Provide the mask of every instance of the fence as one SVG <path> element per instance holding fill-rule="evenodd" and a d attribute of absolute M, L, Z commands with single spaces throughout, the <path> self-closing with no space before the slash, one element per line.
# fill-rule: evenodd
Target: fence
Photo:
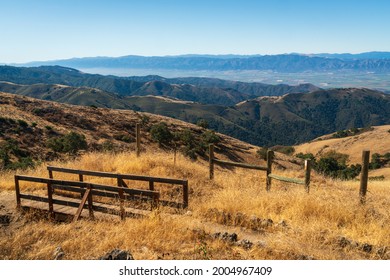
<path fill-rule="evenodd" d="M 81 215 L 82 209 L 88 209 L 90 217 L 94 217 L 94 211 L 104 213 L 120 215 L 121 219 L 134 214 L 126 211 L 124 204 L 125 200 L 132 200 L 136 197 L 152 201 L 152 208 L 157 207 L 160 195 L 159 192 L 147 190 L 127 189 L 127 188 L 81 182 L 73 181 L 67 181 L 27 176 L 15 175 L 15 186 L 17 206 L 18 208 L 22 207 L 21 199 L 32 201 L 47 203 L 47 208 L 52 218 L 58 213 L 63 213 L 69 211 L 69 208 L 78 208 L 74 216 L 74 221 L 77 221 Z M 47 197 L 38 196 L 34 195 L 21 193 L 20 188 L 20 181 L 25 181 L 29 182 L 42 183 L 47 185 Z M 96 203 L 92 200 L 95 196 L 115 198 L 119 201 L 119 211 L 111 205 L 102 203 Z M 62 197 L 54 196 L 54 189 L 64 190 L 69 192 L 82 194 L 81 200 Z M 60 209 L 54 209 L 54 205 L 64 206 Z"/>
<path fill-rule="evenodd" d="M 233 162 L 216 159 L 214 155 L 214 145 L 211 144 L 209 147 L 209 178 L 212 179 L 214 178 L 214 164 L 219 164 L 221 165 L 239 167 L 249 169 L 254 169 L 264 171 L 266 171 L 266 190 L 270 192 L 272 181 L 272 179 L 280 181 L 304 185 L 307 193 L 310 191 L 311 167 L 311 161 L 306 159 L 304 165 L 305 175 L 304 180 L 299 179 L 295 178 L 290 178 L 277 175 L 272 173 L 272 165 L 274 157 L 274 152 L 269 150 L 267 153 L 267 166 L 263 166 L 247 164 L 245 163 Z M 362 168 L 360 176 L 360 187 L 359 191 L 360 201 L 361 204 L 365 204 L 366 200 L 366 196 L 368 184 L 368 177 L 369 163 L 370 151 L 364 150 L 362 153 Z"/>
<path fill-rule="evenodd" d="M 155 188 L 155 183 L 161 183 L 173 185 L 182 185 L 182 203 L 177 203 L 172 201 L 160 200 L 159 203 L 165 206 L 171 206 L 181 208 L 187 208 L 189 203 L 188 184 L 188 180 L 154 177 L 137 175 L 129 174 L 122 174 L 106 172 L 102 172 L 85 170 L 81 170 L 66 168 L 56 167 L 52 166 L 48 166 L 49 178 L 53 178 L 53 172 L 75 174 L 79 176 L 79 181 L 82 182 L 84 181 L 84 176 L 90 176 L 108 178 L 113 178 L 117 179 L 117 186 L 127 188 L 129 188 L 124 180 L 143 181 L 149 183 L 149 190 L 154 192 Z"/>
<path fill-rule="evenodd" d="M 284 177 L 278 175 L 272 174 L 272 165 L 274 158 L 274 151 L 267 151 L 267 166 L 262 166 L 236 162 L 227 161 L 216 159 L 214 155 L 214 145 L 211 144 L 209 147 L 209 178 L 212 179 L 214 178 L 214 165 L 218 164 L 226 166 L 231 166 L 243 168 L 248 169 L 253 169 L 267 172 L 266 173 L 266 190 L 270 192 L 273 178 L 275 180 L 304 185 L 307 193 L 310 189 L 310 181 L 311 167 L 310 160 L 305 160 L 305 179 L 301 180 L 296 178 L 292 178 Z"/>

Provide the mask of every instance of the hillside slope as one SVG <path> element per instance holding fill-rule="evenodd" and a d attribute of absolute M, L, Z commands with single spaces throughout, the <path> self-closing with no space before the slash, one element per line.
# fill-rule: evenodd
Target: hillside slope
<path fill-rule="evenodd" d="M 109 143 L 109 148 L 116 151 L 135 150 L 135 129 L 136 123 L 141 123 L 141 142 L 144 150 L 160 150 L 159 146 L 156 141 L 151 138 L 150 130 L 152 126 L 163 122 L 167 123 L 172 134 L 187 130 L 191 132 L 194 143 L 199 143 L 207 130 L 198 126 L 162 116 L 145 113 L 140 113 L 130 110 L 119 110 L 70 105 L 40 100 L 12 94 L 0 93 L 0 142 L 3 148 L 15 144 L 18 148 L 16 153 L 31 157 L 35 160 L 51 160 L 58 156 L 46 146 L 47 142 L 50 138 L 57 138 L 67 134 L 72 131 L 85 135 L 88 145 L 88 150 L 104 150 Z M 217 145 L 216 152 L 221 158 L 252 162 L 259 162 L 256 153 L 257 147 L 222 134 L 216 134 L 220 140 Z M 178 151 L 182 149 L 184 144 L 180 140 L 176 142 Z M 173 146 L 167 145 L 164 149 L 173 151 Z M 198 154 L 202 157 L 206 155 Z"/>
<path fill-rule="evenodd" d="M 191 98 L 182 89 L 187 87 L 194 88 L 189 85 L 182 86 L 175 90 L 176 85 L 168 85 L 169 95 L 178 97 L 176 98 L 165 96 L 164 91 L 165 85 L 158 82 L 147 82 L 145 87 L 138 91 L 139 96 L 122 96 L 97 89 L 90 88 L 40 84 L 30 85 L 18 85 L 7 82 L 0 82 L 0 89 L 9 92 L 66 103 L 108 108 L 127 109 L 152 113 L 180 119 L 186 122 L 195 123 L 201 119 L 205 119 L 214 130 L 256 145 L 264 146 L 289 145 L 306 142 L 325 134 L 344 129 L 390 124 L 390 95 L 374 90 L 354 88 L 323 90 L 319 90 L 303 94 L 299 93 L 286 94 L 280 97 L 260 97 L 240 102 L 233 106 L 227 106 L 186 101 Z M 229 90 L 199 88 L 203 99 L 224 100 Z M 229 97 L 233 100 L 238 96 L 233 94 Z M 160 90 L 160 94 L 155 92 Z"/>
<path fill-rule="evenodd" d="M 361 163 L 362 159 L 362 150 L 370 150 L 371 154 L 376 153 L 383 155 L 390 152 L 390 125 L 385 125 L 383 126 L 376 126 L 372 127 L 372 130 L 369 130 L 357 135 L 340 138 L 332 138 L 332 134 L 323 136 L 310 142 L 295 146 L 295 153 L 311 153 L 316 156 L 323 154 L 331 150 L 335 150 L 348 155 L 351 164 Z"/>
<path fill-rule="evenodd" d="M 194 101 L 206 104 L 213 104 L 229 106 L 241 101 L 259 96 L 268 95 L 281 95 L 290 92 L 305 92 L 309 90 L 318 89 L 312 85 L 308 84 L 295 86 L 283 85 L 270 85 L 258 83 L 244 83 L 240 82 L 219 80 L 218 83 L 207 78 L 203 82 L 201 78 L 187 78 L 178 83 L 179 81 L 167 79 L 155 76 L 141 77 L 127 77 L 107 76 L 83 73 L 75 69 L 57 66 L 46 66 L 26 68 L 22 67 L 0 66 L 0 81 L 4 81 L 19 84 L 59 84 L 76 87 L 87 87 L 99 89 L 103 91 L 114 93 L 120 96 L 145 95 L 151 95 L 175 97 L 189 101 Z"/>

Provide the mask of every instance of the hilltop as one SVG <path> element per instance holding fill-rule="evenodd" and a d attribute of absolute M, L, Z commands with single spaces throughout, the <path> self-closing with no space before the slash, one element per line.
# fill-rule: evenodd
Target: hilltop
<path fill-rule="evenodd" d="M 0 122 L 1 131 L 0 138 L 2 148 L 11 147 L 6 151 L 13 161 L 23 158 L 29 158 L 46 161 L 55 159 L 62 155 L 52 151 L 47 144 L 49 140 L 59 138 L 71 132 L 75 132 L 85 136 L 89 151 L 100 151 L 108 149 L 114 151 L 135 150 L 135 123 L 141 123 L 141 142 L 144 150 L 160 150 L 159 144 L 151 138 L 150 128 L 165 121 L 172 134 L 179 134 L 186 130 L 192 138 L 191 143 L 202 143 L 201 137 L 213 135 L 209 130 L 198 126 L 162 116 L 145 113 L 140 113 L 130 110 L 117 110 L 64 104 L 40 100 L 12 94 L 0 93 L 0 111 L 1 115 Z M 216 152 L 223 158 L 228 158 L 252 162 L 258 161 L 256 154 L 257 147 L 222 134 L 216 134 L 218 141 Z M 179 151 L 190 144 L 178 140 L 176 144 Z M 168 150 L 173 150 L 173 146 L 167 145 L 161 148 Z M 201 151 L 195 151 L 200 157 L 205 156 Z"/>
<path fill-rule="evenodd" d="M 277 85 L 270 85 L 259 83 L 247 83 L 205 78 L 166 79 L 158 76 L 137 77 L 119 77 L 110 75 L 106 76 L 101 75 L 84 73 L 75 69 L 57 66 L 25 67 L 0 66 L 0 81 L 10 82 L 23 85 L 46 84 L 59 84 L 74 87 L 86 87 L 98 89 L 106 92 L 113 93 L 121 97 L 139 95 L 147 95 L 164 96 L 183 99 L 183 100 L 199 102 L 205 104 L 210 104 L 228 106 L 247 99 L 267 95 L 280 95 L 290 92 L 306 92 L 309 90 L 314 90 L 319 88 L 309 84 L 294 86 L 285 85 L 281 84 Z"/>
<path fill-rule="evenodd" d="M 300 92 L 294 93 L 298 88 L 280 85 L 266 90 L 277 90 L 276 94 L 286 91 L 284 95 L 278 96 L 248 98 L 254 94 L 259 94 L 257 85 L 246 84 L 231 82 L 231 86 L 235 85 L 235 88 L 220 88 L 211 86 L 227 86 L 230 82 L 217 79 L 201 79 L 189 78 L 171 79 L 172 84 L 161 81 L 161 77 L 143 77 L 144 81 L 135 80 L 131 81 L 105 76 L 84 75 L 75 70 L 69 69 L 45 68 L 48 81 L 55 81 L 66 83 L 69 77 L 66 72 L 76 75 L 80 80 L 78 84 L 94 84 L 90 79 L 94 80 L 97 86 L 107 79 L 116 85 L 112 90 L 118 89 L 118 83 L 123 92 L 127 91 L 131 92 L 126 95 L 87 86 L 74 86 L 59 84 L 38 84 L 26 85 L 14 84 L 12 80 L 18 79 L 17 72 L 27 77 L 36 71 L 44 69 L 6 68 L 11 71 L 11 75 L 2 74 L 11 81 L 0 83 L 0 90 L 11 93 L 20 94 L 37 98 L 79 105 L 87 105 L 97 107 L 120 109 L 127 109 L 167 116 L 195 124 L 201 119 L 206 120 L 211 128 L 216 131 L 255 145 L 263 146 L 286 145 L 294 145 L 306 142 L 325 134 L 345 129 L 390 124 L 390 96 L 379 91 L 362 88 L 319 89 L 303 84 L 298 90 L 311 90 L 305 93 Z M 180 84 L 173 83 L 186 81 L 202 85 Z M 35 81 L 44 80 L 43 76 Z M 132 88 L 136 83 L 138 88 Z M 226 103 L 235 105 L 220 105 Z M 81 83 L 83 76 L 86 80 Z M 51 75 L 57 77 L 52 80 Z M 248 90 L 248 93 L 239 91 Z"/>

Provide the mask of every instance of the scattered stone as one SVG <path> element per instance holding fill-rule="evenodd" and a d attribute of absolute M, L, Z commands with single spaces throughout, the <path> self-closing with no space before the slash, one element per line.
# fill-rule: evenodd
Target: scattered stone
<path fill-rule="evenodd" d="M 188 211 L 183 215 L 188 216 L 192 216 L 192 212 L 190 211 Z"/>
<path fill-rule="evenodd" d="M 367 253 L 371 253 L 373 248 L 373 246 L 371 244 L 366 243 L 362 244 L 361 249 L 361 250 Z"/>
<path fill-rule="evenodd" d="M 238 237 L 236 233 L 229 234 L 228 232 L 220 233 L 222 232 L 218 232 L 216 233 L 210 235 L 210 236 L 215 239 L 220 239 L 229 242 L 237 242 Z"/>
<path fill-rule="evenodd" d="M 252 242 L 246 239 L 242 239 L 244 240 L 241 240 L 236 243 L 238 246 L 243 247 L 243 248 L 248 250 L 252 248 L 253 244 Z"/>
<path fill-rule="evenodd" d="M 351 245 L 351 240 L 350 240 L 343 236 L 339 236 L 337 239 L 337 243 L 340 247 L 344 248 L 350 245 Z"/>
<path fill-rule="evenodd" d="M 115 249 L 110 252 L 99 258 L 101 260 L 135 260 L 130 252 L 118 249 Z"/>
<path fill-rule="evenodd" d="M 288 225 L 286 221 L 284 220 L 280 221 L 277 225 L 277 226 L 284 227 L 288 227 Z"/>
<path fill-rule="evenodd" d="M 8 226 L 10 224 L 11 220 L 11 216 L 9 215 L 0 215 L 0 225 L 3 225 Z"/>
<path fill-rule="evenodd" d="M 57 248 L 55 249 L 53 254 L 54 260 L 62 260 L 65 255 L 65 254 L 61 246 L 57 246 L 59 247 L 55 247 Z"/>

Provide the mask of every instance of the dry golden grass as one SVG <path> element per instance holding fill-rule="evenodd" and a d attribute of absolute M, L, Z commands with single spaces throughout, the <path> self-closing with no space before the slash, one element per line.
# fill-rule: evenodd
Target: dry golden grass
<path fill-rule="evenodd" d="M 311 153 L 315 155 L 320 153 L 324 153 L 331 150 L 335 150 L 349 155 L 350 164 L 361 163 L 362 159 L 362 150 L 370 150 L 372 155 L 374 153 L 384 154 L 390 151 L 390 133 L 388 132 L 390 129 L 390 125 L 384 125 L 382 126 L 377 126 L 373 127 L 373 130 L 364 132 L 358 135 L 341 138 L 326 139 L 330 135 L 321 137 L 325 140 L 314 141 L 296 146 L 294 151 L 297 153 Z"/>
<path fill-rule="evenodd" d="M 51 163 L 51 165 L 82 169 L 189 179 L 190 190 L 190 205 L 187 213 L 178 215 L 168 214 L 164 208 L 154 212 L 144 219 L 128 219 L 121 223 L 118 218 L 94 220 L 84 220 L 74 223 L 57 223 L 31 215 L 20 216 L 14 212 L 14 223 L 0 233 L 0 259 L 52 259 L 55 248 L 60 245 L 64 250 L 66 259 L 95 259 L 115 248 L 128 249 L 136 259 L 199 259 L 203 258 L 224 259 L 370 259 L 390 258 L 389 254 L 383 253 L 383 248 L 390 245 L 390 180 L 370 182 L 366 205 L 360 205 L 358 195 L 359 181 L 346 182 L 330 180 L 313 173 L 310 193 L 306 194 L 302 186 L 273 182 L 271 192 L 265 192 L 265 173 L 240 169 L 230 170 L 217 167 L 214 181 L 208 180 L 208 164 L 201 161 L 193 162 L 179 155 L 174 166 L 173 154 L 158 152 L 151 154 L 143 154 L 139 159 L 133 154 L 119 154 L 89 153 L 73 161 Z M 249 249 L 215 238 L 211 238 L 211 234 L 224 231 L 238 234 L 238 240 L 247 239 L 255 244 Z M 9 172 L 0 174 L 1 190 L 0 197 L 13 197 L 13 173 Z M 36 169 L 22 174 L 47 177 L 46 165 L 42 165 Z M 274 170 L 283 176 L 303 178 L 303 171 L 288 171 Z M 266 220 L 271 218 L 274 223 L 254 228 L 251 224 L 254 218 Z M 22 190 L 39 192 L 45 190 L 42 185 L 31 185 L 22 184 Z M 76 180 L 75 175 L 55 174 L 55 178 Z M 115 183 L 103 179 L 86 177 L 86 180 L 98 183 Z M 373 246 L 371 251 L 362 249 L 364 243 Z"/>

